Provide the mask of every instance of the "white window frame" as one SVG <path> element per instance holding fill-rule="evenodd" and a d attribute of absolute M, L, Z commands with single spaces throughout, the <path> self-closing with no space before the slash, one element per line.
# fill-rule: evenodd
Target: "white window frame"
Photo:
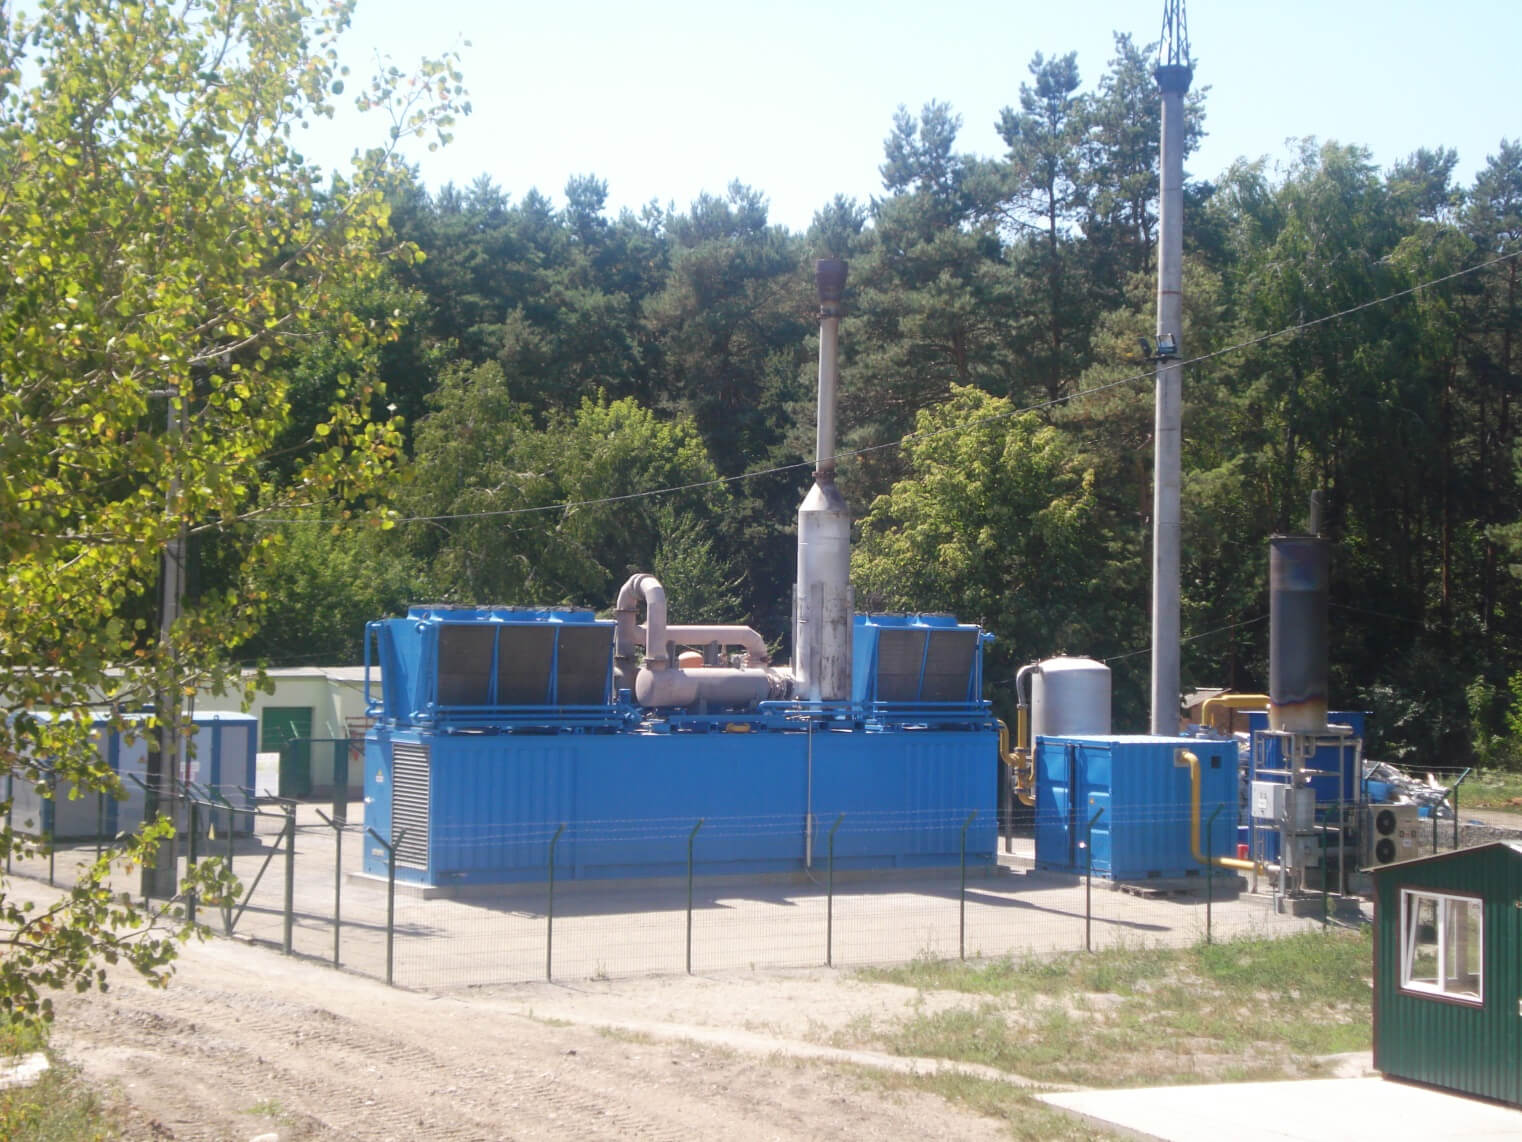
<path fill-rule="evenodd" d="M 1417 888 L 1401 888 L 1400 895 L 1399 987 L 1401 991 L 1468 1005 L 1482 1006 L 1484 1001 L 1485 959 L 1484 936 L 1484 903 L 1482 897 Z M 1473 910 L 1477 921 L 1473 935 L 1477 966 L 1475 992 L 1451 990 L 1444 985 L 1449 976 L 1446 959 L 1452 942 L 1447 938 L 1449 923 L 1462 923 L 1457 914 L 1459 905 Z M 1412 979 L 1418 936 L 1417 909 L 1426 900 L 1435 902 L 1437 966 L 1435 983 L 1424 979 Z"/>

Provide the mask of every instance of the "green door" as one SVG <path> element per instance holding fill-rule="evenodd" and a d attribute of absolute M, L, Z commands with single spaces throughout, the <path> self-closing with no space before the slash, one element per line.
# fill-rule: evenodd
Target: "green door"
<path fill-rule="evenodd" d="M 276 752 L 288 741 L 299 738 L 310 738 L 312 734 L 313 709 L 309 707 L 267 707 L 262 711 L 259 752 Z"/>

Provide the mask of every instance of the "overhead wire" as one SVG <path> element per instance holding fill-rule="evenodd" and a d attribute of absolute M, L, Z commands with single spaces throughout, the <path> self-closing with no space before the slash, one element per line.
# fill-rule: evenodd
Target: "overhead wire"
<path fill-rule="evenodd" d="M 526 515 L 602 506 L 729 485 L 812 467 L 815 461 L 805 460 L 727 476 L 616 495 L 522 507 L 430 515 L 384 517 L 389 524 L 436 523 Z M 1521 257 L 1522 249 L 1329 313 L 1176 362 L 1181 367 L 1193 366 L 1332 322 Z M 1023 407 L 977 417 L 935 429 L 909 432 L 893 440 L 835 452 L 837 462 L 900 446 L 912 441 L 925 440 L 1056 407 L 1155 377 L 1155 370 L 1144 371 Z M 325 524 L 346 523 L 318 517 L 275 518 L 254 516 L 245 522 L 270 525 Z M 347 522 L 363 522 L 363 515 Z"/>

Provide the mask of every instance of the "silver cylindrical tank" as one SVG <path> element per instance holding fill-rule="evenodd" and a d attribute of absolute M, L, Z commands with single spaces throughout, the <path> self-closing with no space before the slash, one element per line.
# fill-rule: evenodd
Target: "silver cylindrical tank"
<path fill-rule="evenodd" d="M 1032 677 L 1030 730 L 1032 743 L 1039 736 L 1081 736 L 1106 735 L 1111 732 L 1111 669 L 1103 663 L 1085 657 L 1059 657 L 1042 661 Z"/>

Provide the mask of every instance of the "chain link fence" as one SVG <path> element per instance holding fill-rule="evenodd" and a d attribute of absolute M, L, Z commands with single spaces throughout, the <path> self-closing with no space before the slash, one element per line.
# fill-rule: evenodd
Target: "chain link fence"
<path fill-rule="evenodd" d="M 1079 837 L 1067 869 L 1036 868 L 1032 821 L 988 858 L 984 832 L 982 855 L 949 867 L 866 871 L 846 860 L 855 829 L 904 828 L 903 822 L 855 822 L 843 815 L 818 822 L 803 850 L 807 868 L 771 877 L 706 876 L 700 871 L 744 841 L 785 827 L 802 838 L 802 824 L 767 818 L 649 822 L 542 822 L 517 840 L 538 856 L 519 863 L 517 883 L 423 887 L 400 877 L 363 873 L 364 848 L 394 851 L 392 841 L 328 806 L 265 797 L 246 810 L 187 792 L 191 806 L 179 843 L 180 867 L 215 856 L 228 863 L 242 887 L 236 904 L 213 908 L 188 898 L 183 904 L 214 933 L 255 941 L 408 987 L 438 989 L 531 981 L 822 966 L 847 967 L 906 962 L 918 957 L 1020 957 L 1117 946 L 1185 945 L 1248 934 L 1266 935 L 1334 921 L 1335 900 L 1300 917 L 1276 908 L 1267 879 L 1254 895 L 1246 873 L 1199 867 L 1194 875 L 1119 885 L 1086 873 L 1091 848 Z M 664 877 L 583 879 L 573 853 L 637 843 L 683 854 Z M 47 843 L 13 864 L 10 875 L 67 884 L 109 838 Z M 1136 808 L 1141 827 L 1187 838 L 1191 821 L 1177 804 Z M 502 854 L 503 837 L 480 838 L 483 868 Z M 962 830 L 993 827 L 969 814 Z M 136 892 L 135 879 L 122 875 L 116 888 Z M 1445 850 L 1452 834 L 1444 828 L 1437 839 Z"/>

